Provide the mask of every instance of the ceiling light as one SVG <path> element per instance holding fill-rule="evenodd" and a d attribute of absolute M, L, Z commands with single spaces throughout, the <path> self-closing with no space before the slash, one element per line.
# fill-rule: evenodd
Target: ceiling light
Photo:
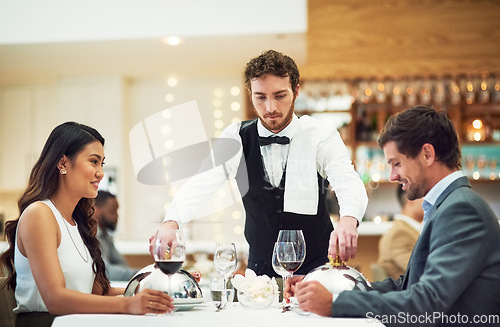
<path fill-rule="evenodd" d="M 168 86 L 173 87 L 175 87 L 177 85 L 178 81 L 176 77 L 171 77 L 167 79 L 167 82 Z"/>
<path fill-rule="evenodd" d="M 163 43 L 166 44 L 173 46 L 180 45 L 178 44 L 184 43 L 184 39 L 178 36 L 167 36 L 168 37 L 164 37 L 162 40 Z"/>

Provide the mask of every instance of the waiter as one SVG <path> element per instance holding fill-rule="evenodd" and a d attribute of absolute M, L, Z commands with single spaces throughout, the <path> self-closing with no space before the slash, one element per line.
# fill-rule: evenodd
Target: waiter
<path fill-rule="evenodd" d="M 150 240 L 150 252 L 157 239 L 168 245 L 174 240 L 171 231 L 190 221 L 196 212 L 219 187 L 225 180 L 225 174 L 235 177 L 239 187 L 246 214 L 245 237 L 249 244 L 248 267 L 260 275 L 277 276 L 271 265 L 273 247 L 280 229 L 303 229 L 307 251 L 305 261 L 297 273 L 304 274 L 327 261 L 327 254 L 338 255 L 344 260 L 355 257 L 357 246 L 357 227 L 364 214 L 368 200 L 364 185 L 353 167 L 344 143 L 336 129 L 320 121 L 308 116 L 297 117 L 294 112 L 294 103 L 299 93 L 299 71 L 293 59 L 277 51 L 269 50 L 247 63 L 245 71 L 246 84 L 258 119 L 235 123 L 227 127 L 220 137 L 233 139 L 242 145 L 241 155 L 225 164 L 225 171 L 200 174 L 189 181 L 174 198 L 157 233 Z M 327 196 L 329 186 L 335 191 L 340 207 L 340 222 L 334 231 L 327 206 Z"/>

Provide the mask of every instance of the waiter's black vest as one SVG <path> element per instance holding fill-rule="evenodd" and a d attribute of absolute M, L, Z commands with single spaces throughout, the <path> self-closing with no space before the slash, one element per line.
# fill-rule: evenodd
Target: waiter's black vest
<path fill-rule="evenodd" d="M 239 132 L 242 142 L 243 154 L 246 165 L 240 165 L 236 178 L 241 193 L 246 213 L 245 234 L 246 239 L 249 244 L 249 250 L 248 267 L 258 275 L 278 276 L 272 268 L 272 252 L 280 229 L 299 229 L 303 231 L 306 242 L 306 257 L 303 264 L 296 274 L 305 274 L 314 268 L 327 262 L 328 246 L 330 234 L 333 230 L 327 205 L 328 181 L 318 174 L 319 196 L 317 215 L 306 215 L 291 213 L 283 211 L 283 201 L 286 173 L 284 173 L 279 187 L 275 188 L 265 180 L 265 174 L 258 140 L 257 119 L 243 122 Z M 246 195 L 240 182 L 247 179 L 241 177 L 247 172 L 249 188 Z M 245 166 L 247 171 L 243 171 Z"/>

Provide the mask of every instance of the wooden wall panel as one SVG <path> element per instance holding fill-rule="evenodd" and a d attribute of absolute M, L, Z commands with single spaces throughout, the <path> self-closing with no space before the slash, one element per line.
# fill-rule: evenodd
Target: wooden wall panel
<path fill-rule="evenodd" d="M 346 265 L 353 267 L 363 274 L 370 282 L 374 281 L 372 272 L 370 267 L 372 263 L 376 263 L 378 258 L 378 246 L 379 240 L 381 236 L 360 235 L 358 238 L 358 246 L 356 258 L 348 261 Z"/>
<path fill-rule="evenodd" d="M 329 0 L 308 0 L 309 29 L 308 34 L 308 56 L 306 64 L 300 64 L 301 74 L 304 79 L 329 78 L 343 78 L 466 73 L 479 73 L 485 71 L 500 72 L 500 0 L 449 0 L 445 1 L 427 0 L 382 0 L 376 1 L 354 0 L 347 1 Z"/>

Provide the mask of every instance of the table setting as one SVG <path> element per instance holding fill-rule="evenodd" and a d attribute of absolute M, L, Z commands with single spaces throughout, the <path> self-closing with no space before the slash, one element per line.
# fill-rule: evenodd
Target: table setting
<path fill-rule="evenodd" d="M 300 310 L 297 301 L 292 298 L 289 304 L 280 300 L 280 291 L 276 280 L 265 275 L 257 276 L 251 269 L 246 269 L 245 273 L 233 275 L 237 266 L 237 251 L 234 243 L 217 243 L 214 253 L 214 264 L 216 273 L 210 277 L 209 292 L 203 292 L 195 278 L 187 271 L 181 268 L 185 258 L 185 248 L 181 232 L 177 231 L 177 245 L 172 249 L 156 243 L 154 253 L 155 263 L 141 269 L 128 283 L 123 296 L 133 296 L 145 288 L 160 290 L 169 294 L 174 300 L 175 309 L 171 313 L 163 314 L 130 315 L 126 314 L 75 314 L 56 317 L 52 326 L 56 327 L 67 326 L 77 327 L 90 326 L 96 327 L 105 326 L 135 327 L 140 326 L 192 326 L 197 325 L 209 327 L 242 326 L 296 326 L 305 325 L 309 327 L 326 326 L 384 326 L 379 321 L 368 318 L 338 318 L 324 317 Z M 306 249 L 302 231 L 280 231 L 273 253 L 273 265 L 277 273 L 285 279 L 299 269 L 305 257 Z M 311 272 L 305 278 L 309 280 L 317 280 L 328 288 L 338 292 L 348 289 L 356 289 L 365 290 L 371 286 L 360 273 L 344 264 L 337 258 Z"/>
<path fill-rule="evenodd" d="M 237 326 L 241 327 L 270 326 L 297 326 L 318 327 L 322 326 L 335 327 L 344 326 L 348 327 L 363 326 L 384 326 L 379 321 L 366 318 L 334 318 L 312 315 L 304 316 L 291 311 L 283 313 L 279 307 L 273 306 L 263 309 L 249 309 L 236 302 L 229 303 L 225 309 L 217 312 L 209 299 L 188 311 L 177 311 L 172 314 L 156 315 L 147 315 L 103 314 L 81 314 L 61 316 L 56 318 L 52 326 L 57 327 L 101 327 L 118 326 L 122 327 L 155 326 L 194 326 L 217 327 L 232 327 Z"/>

